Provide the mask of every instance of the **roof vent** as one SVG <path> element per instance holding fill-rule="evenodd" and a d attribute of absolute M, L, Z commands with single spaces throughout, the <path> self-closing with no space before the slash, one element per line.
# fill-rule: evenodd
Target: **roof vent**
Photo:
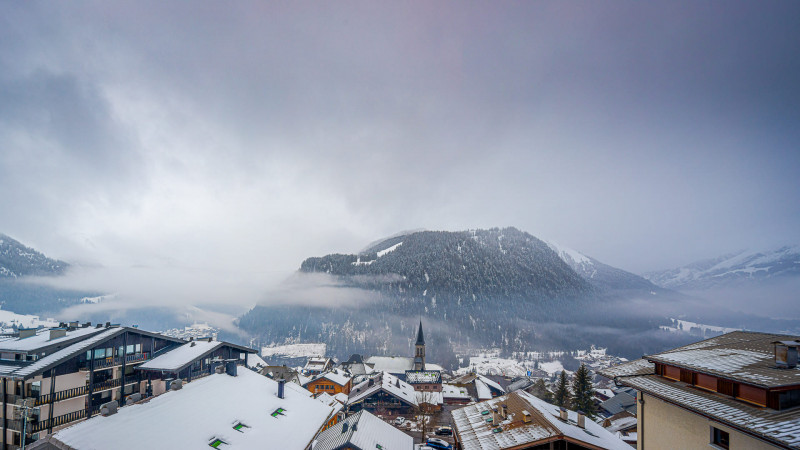
<path fill-rule="evenodd" d="M 348 423 L 346 422 L 344 422 L 342 426 L 342 434 L 346 433 L 348 430 Z"/>
<path fill-rule="evenodd" d="M 36 329 L 34 328 L 19 328 L 19 338 L 22 339 L 28 338 L 36 335 Z"/>
<path fill-rule="evenodd" d="M 777 341 L 773 342 L 774 346 L 775 359 L 776 367 L 780 369 L 792 369 L 796 367 L 798 362 L 798 348 L 800 345 L 800 341 L 794 340 L 796 341 Z"/>
<path fill-rule="evenodd" d="M 529 423 L 532 421 L 532 417 L 530 412 L 526 410 L 524 410 L 522 411 L 523 419 L 523 423 Z"/>
<path fill-rule="evenodd" d="M 190 341 L 190 347 L 194 347 L 196 344 L 196 343 L 192 341 L 191 343 Z"/>
<path fill-rule="evenodd" d="M 112 415 L 116 413 L 118 408 L 118 402 L 116 401 L 112 401 L 101 405 L 100 410 L 100 414 L 103 416 L 108 416 Z"/>

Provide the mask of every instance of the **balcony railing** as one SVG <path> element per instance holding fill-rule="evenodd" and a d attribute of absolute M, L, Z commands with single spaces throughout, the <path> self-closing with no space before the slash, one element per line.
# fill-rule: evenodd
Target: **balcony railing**
<path fill-rule="evenodd" d="M 36 399 L 35 406 L 39 406 L 47 403 L 60 401 L 69 399 L 84 395 L 86 395 L 87 391 L 87 386 L 81 386 L 79 387 L 73 388 L 56 392 L 53 394 L 48 394 L 41 396 Z"/>
<path fill-rule="evenodd" d="M 144 353 L 128 355 L 126 357 L 126 362 L 131 363 L 143 362 L 144 361 L 148 359 L 149 354 L 145 351 Z"/>
<path fill-rule="evenodd" d="M 86 418 L 86 409 L 81 409 L 79 410 L 55 417 L 52 419 L 47 419 L 29 424 L 29 426 L 32 425 L 32 432 L 39 432 L 47 429 L 57 427 L 72 422 Z"/>
<path fill-rule="evenodd" d="M 121 386 L 121 379 L 120 378 L 108 380 L 102 382 L 96 383 L 92 386 L 92 392 L 94 393 L 110 389 Z"/>

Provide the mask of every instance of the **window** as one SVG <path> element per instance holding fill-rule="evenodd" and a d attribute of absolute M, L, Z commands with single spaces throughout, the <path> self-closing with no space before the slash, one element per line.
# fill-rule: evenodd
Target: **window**
<path fill-rule="evenodd" d="M 272 417 L 276 417 L 276 418 L 280 415 L 284 415 L 284 413 L 286 410 L 282 408 L 277 408 L 271 415 Z"/>
<path fill-rule="evenodd" d="M 237 421 L 234 425 L 233 428 L 235 430 L 243 433 L 244 432 L 250 427 L 242 423 Z"/>
<path fill-rule="evenodd" d="M 213 448 L 220 448 L 223 446 L 227 446 L 228 444 L 220 439 L 216 438 L 212 438 L 208 445 Z"/>
<path fill-rule="evenodd" d="M 729 449 L 729 433 L 714 427 L 711 427 L 711 444 L 719 448 L 724 449 Z"/>

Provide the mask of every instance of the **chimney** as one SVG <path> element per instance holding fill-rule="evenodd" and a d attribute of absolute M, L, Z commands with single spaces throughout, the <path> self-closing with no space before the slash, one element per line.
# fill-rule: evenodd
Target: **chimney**
<path fill-rule="evenodd" d="M 560 407 L 560 418 L 561 420 L 566 422 L 568 419 L 568 413 L 566 408 L 562 407 Z"/>
<path fill-rule="evenodd" d="M 195 342 L 191 341 L 190 343 L 190 347 L 194 347 L 196 344 Z"/>
<path fill-rule="evenodd" d="M 237 376 L 237 366 L 235 361 L 229 361 L 225 363 L 225 371 L 228 375 L 233 376 Z"/>
<path fill-rule="evenodd" d="M 63 328 L 54 328 L 49 330 L 49 340 L 51 340 L 66 336 L 67 329 Z"/>
<path fill-rule="evenodd" d="M 498 408 L 496 407 L 495 406 L 492 410 L 492 425 L 497 425 L 500 421 L 499 417 Z"/>
<path fill-rule="evenodd" d="M 532 417 L 530 412 L 526 410 L 524 410 L 522 411 L 523 419 L 523 423 L 529 423 L 532 421 Z"/>
<path fill-rule="evenodd" d="M 277 394 L 280 399 L 285 399 L 284 395 L 285 381 L 284 379 L 280 379 L 278 382 L 278 394 Z"/>
<path fill-rule="evenodd" d="M 773 341 L 774 347 L 775 359 L 776 367 L 780 369 L 792 369 L 796 367 L 798 362 L 798 346 L 800 346 L 800 341 Z"/>
<path fill-rule="evenodd" d="M 376 381 L 372 378 L 370 378 L 368 382 L 368 387 L 370 387 L 374 385 L 374 381 Z"/>
<path fill-rule="evenodd" d="M 34 328 L 19 328 L 19 339 L 23 339 L 31 337 L 36 335 L 36 329 Z"/>
<path fill-rule="evenodd" d="M 505 404 L 501 404 L 500 407 L 500 416 L 504 419 L 508 418 L 507 417 L 507 405 Z"/>
<path fill-rule="evenodd" d="M 577 423 L 578 427 L 585 429 L 585 414 L 583 411 L 579 410 L 577 413 Z"/>

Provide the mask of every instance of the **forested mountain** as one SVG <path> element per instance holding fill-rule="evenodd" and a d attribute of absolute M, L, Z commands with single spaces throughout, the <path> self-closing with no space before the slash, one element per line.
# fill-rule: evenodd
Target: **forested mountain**
<path fill-rule="evenodd" d="M 52 259 L 37 251 L 3 234 L 0 234 L 0 308 L 22 314 L 36 314 L 43 315 L 80 302 L 81 298 L 100 295 L 95 292 L 84 292 L 60 289 L 40 284 L 28 282 L 24 277 L 51 277 L 62 276 L 70 265 L 65 262 Z"/>
<path fill-rule="evenodd" d="M 0 234 L 0 278 L 15 278 L 25 276 L 45 276 L 62 275 L 68 266 L 66 262 L 51 259 L 39 252 L 31 248 L 25 246 L 19 242 L 3 234 Z"/>
<path fill-rule="evenodd" d="M 521 299 L 525 300 L 583 296 L 592 292 L 591 286 L 571 268 L 541 240 L 513 228 L 458 232 L 424 231 L 394 237 L 376 244 L 362 253 L 346 255 L 338 254 L 306 259 L 301 265 L 300 272 L 322 272 L 340 277 L 349 284 L 409 298 L 431 299 L 434 304 L 438 301 L 472 301 L 498 299 Z"/>
<path fill-rule="evenodd" d="M 426 327 L 426 338 L 439 345 L 429 346 L 432 360 L 446 365 L 453 360 L 451 346 L 498 347 L 507 352 L 559 348 L 578 348 L 603 342 L 597 331 L 586 331 L 589 325 L 603 324 L 610 327 L 639 327 L 641 332 L 658 326 L 654 321 L 644 320 L 633 321 L 618 314 L 610 315 L 602 299 L 603 288 L 593 285 L 574 270 L 543 241 L 514 228 L 496 229 L 458 232 L 420 231 L 397 235 L 373 244 L 358 254 L 337 254 L 309 258 L 302 262 L 298 277 L 331 276 L 331 284 L 367 293 L 370 301 L 362 301 L 356 306 L 333 302 L 324 307 L 288 303 L 270 304 L 269 299 L 240 318 L 239 326 L 254 335 L 264 344 L 292 341 L 325 342 L 331 354 L 346 358 L 353 352 L 372 354 L 411 354 L 416 321 L 422 317 Z M 641 355 L 640 343 L 625 339 L 618 351 Z M 606 338 L 618 340 L 618 334 Z"/>

